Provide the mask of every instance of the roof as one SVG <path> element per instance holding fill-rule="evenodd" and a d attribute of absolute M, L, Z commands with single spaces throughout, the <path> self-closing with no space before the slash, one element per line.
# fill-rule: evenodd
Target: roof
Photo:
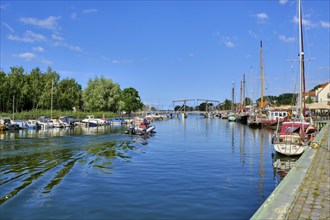
<path fill-rule="evenodd" d="M 316 91 L 312 91 L 308 92 L 305 92 L 305 96 L 315 96 L 316 95 Z"/>

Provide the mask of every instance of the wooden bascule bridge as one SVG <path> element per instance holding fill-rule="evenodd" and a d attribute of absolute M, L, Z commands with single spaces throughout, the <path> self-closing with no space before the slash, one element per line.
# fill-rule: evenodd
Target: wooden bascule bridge
<path fill-rule="evenodd" d="M 175 110 L 162 110 L 154 112 L 154 113 L 161 114 L 171 114 L 176 116 L 178 118 L 180 114 L 182 117 L 183 118 L 187 118 L 187 115 L 190 114 L 201 114 L 205 116 L 207 118 L 216 111 L 215 107 L 211 107 L 210 108 L 209 103 L 219 103 L 221 102 L 217 100 L 201 99 L 183 99 L 181 100 L 176 100 L 172 101 L 173 109 L 175 108 L 175 104 L 177 103 L 181 103 L 180 108 L 179 108 Z M 204 111 L 198 110 L 189 110 L 187 104 L 187 102 L 194 102 L 194 105 L 197 106 L 199 102 L 204 102 L 205 104 L 205 109 Z"/>

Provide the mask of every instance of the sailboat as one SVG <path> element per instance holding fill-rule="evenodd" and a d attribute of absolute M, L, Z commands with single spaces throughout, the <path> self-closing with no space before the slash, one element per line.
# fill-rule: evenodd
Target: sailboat
<path fill-rule="evenodd" d="M 251 112 L 249 118 L 247 119 L 247 123 L 250 127 L 257 128 L 261 128 L 263 120 L 265 120 L 266 117 L 263 113 L 262 115 L 262 110 L 264 103 L 263 101 L 264 97 L 264 71 L 263 64 L 262 45 L 262 41 L 260 41 L 260 72 L 261 90 L 261 99 L 259 107 L 251 109 Z"/>
<path fill-rule="evenodd" d="M 299 116 L 297 121 L 283 122 L 281 129 L 278 133 L 278 130 L 273 138 L 274 148 L 278 153 L 289 156 L 299 155 L 303 153 L 307 147 L 309 143 L 309 136 L 315 132 L 315 128 L 310 125 L 310 123 L 304 120 L 305 114 L 305 98 L 304 94 L 305 92 L 304 53 L 303 41 L 302 24 L 302 19 L 301 0 L 298 0 L 298 6 L 299 28 L 299 66 L 300 80 L 299 103 L 298 109 L 299 111 Z"/>
<path fill-rule="evenodd" d="M 232 100 L 231 107 L 231 111 L 228 116 L 228 121 L 231 122 L 235 122 L 236 120 L 236 118 L 234 108 L 234 96 L 235 98 L 234 93 L 234 80 L 232 83 Z"/>

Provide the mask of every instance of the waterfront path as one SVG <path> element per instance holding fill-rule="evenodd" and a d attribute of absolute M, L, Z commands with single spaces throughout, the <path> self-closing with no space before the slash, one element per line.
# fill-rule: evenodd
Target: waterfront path
<path fill-rule="evenodd" d="M 315 139 L 313 144 L 316 144 L 315 148 L 308 148 L 300 158 L 284 179 L 251 218 L 252 220 L 257 219 L 284 219 L 288 220 L 299 219 L 305 219 L 330 220 L 330 154 L 330 141 L 329 137 L 330 131 L 330 122 L 328 122 L 326 126 L 322 129 Z"/>
<path fill-rule="evenodd" d="M 299 191 L 287 218 L 288 219 L 330 219 L 330 170 L 329 172 L 330 164 L 330 152 L 324 144 L 322 148 L 321 146 L 317 151 L 308 174 L 307 174 Z"/>

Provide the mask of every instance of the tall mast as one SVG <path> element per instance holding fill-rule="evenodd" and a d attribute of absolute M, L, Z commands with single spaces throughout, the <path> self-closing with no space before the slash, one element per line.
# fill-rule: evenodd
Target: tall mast
<path fill-rule="evenodd" d="M 234 109 L 234 81 L 232 81 L 232 98 L 231 109 L 232 113 Z"/>
<path fill-rule="evenodd" d="M 306 109 L 305 100 L 305 80 L 304 69 L 305 71 L 304 64 L 304 52 L 303 41 L 302 22 L 302 17 L 301 0 L 298 0 L 298 6 L 299 26 L 299 47 L 300 51 L 299 55 L 300 73 L 300 91 L 299 96 L 300 104 L 299 115 L 303 120 L 305 116 L 305 107 Z"/>
<path fill-rule="evenodd" d="M 242 81 L 240 81 L 240 108 L 239 106 L 240 109 L 238 110 L 242 110 L 242 105 L 243 107 L 242 100 L 242 87 L 243 89 L 242 85 Z"/>
<path fill-rule="evenodd" d="M 52 82 L 51 95 L 51 118 L 53 118 L 52 112 L 53 108 L 53 83 L 54 83 L 52 78 Z"/>
<path fill-rule="evenodd" d="M 263 108 L 264 96 L 264 71 L 263 60 L 262 45 L 262 41 L 260 41 L 260 73 L 261 89 L 261 96 L 260 107 Z"/>
<path fill-rule="evenodd" d="M 251 101 L 252 101 L 251 105 L 253 106 L 253 77 L 252 66 L 250 66 L 250 70 L 251 82 Z"/>
<path fill-rule="evenodd" d="M 245 92 L 246 94 L 246 87 L 245 76 L 245 72 L 243 75 L 243 111 L 245 109 L 246 103 L 245 101 L 246 97 L 244 96 L 246 96 Z"/>

